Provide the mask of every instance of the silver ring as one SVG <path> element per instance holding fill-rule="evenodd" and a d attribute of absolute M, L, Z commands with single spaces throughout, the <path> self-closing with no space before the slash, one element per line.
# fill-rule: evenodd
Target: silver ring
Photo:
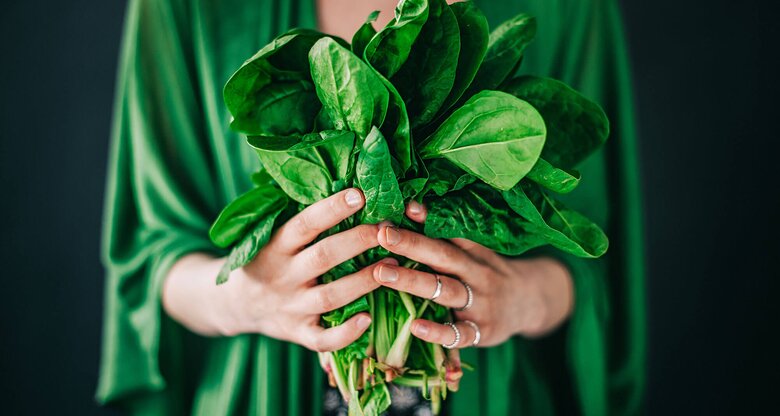
<path fill-rule="evenodd" d="M 454 341 L 450 344 L 441 344 L 444 348 L 448 349 L 452 349 L 453 348 L 459 344 L 461 339 L 461 334 L 459 330 L 454 323 L 450 322 L 445 322 L 444 325 L 448 325 L 449 326 L 453 329 L 455 336 L 455 337 Z"/>
<path fill-rule="evenodd" d="M 474 329 L 475 333 L 475 338 L 473 342 L 472 341 L 472 346 L 475 347 L 479 344 L 481 337 L 481 333 L 478 326 L 473 322 L 469 320 L 465 320 L 461 321 L 463 322 L 470 326 Z"/>
<path fill-rule="evenodd" d="M 470 309 L 473 304 L 473 293 L 472 289 L 469 284 L 462 280 L 460 280 L 467 292 L 467 301 L 465 305 L 463 307 L 459 308 L 455 308 L 456 311 L 464 311 Z"/>
<path fill-rule="evenodd" d="M 434 301 L 441 295 L 442 289 L 442 283 L 439 275 L 438 274 L 434 274 L 436 281 L 437 286 L 433 294 L 429 299 L 429 300 Z"/>

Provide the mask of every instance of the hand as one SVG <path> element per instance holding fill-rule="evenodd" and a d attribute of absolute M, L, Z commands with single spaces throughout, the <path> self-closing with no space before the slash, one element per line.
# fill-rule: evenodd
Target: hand
<path fill-rule="evenodd" d="M 231 293 L 227 308 L 227 323 L 221 332 L 229 335 L 241 333 L 260 333 L 271 337 L 296 343 L 318 352 L 337 350 L 355 341 L 369 326 L 371 319 L 367 313 L 357 314 L 340 326 L 325 329 L 320 326 L 320 315 L 343 306 L 379 287 L 372 277 L 374 265 L 330 283 L 318 285 L 317 278 L 335 266 L 378 245 L 376 225 L 359 225 L 351 229 L 325 238 L 312 245 L 308 245 L 321 234 L 356 212 L 364 206 L 364 197 L 357 189 L 348 189 L 309 206 L 282 226 L 250 264 L 234 272 L 227 284 Z M 397 264 L 396 260 L 386 259 L 387 264 Z"/>
<path fill-rule="evenodd" d="M 571 278 L 566 267 L 554 259 L 544 258 L 525 260 L 508 259 L 481 245 L 465 239 L 436 240 L 414 232 L 393 227 L 381 227 L 377 237 L 380 245 L 392 252 L 427 265 L 439 273 L 441 292 L 435 302 L 451 308 L 463 308 L 468 302 L 468 292 L 464 282 L 472 288 L 473 303 L 467 310 L 455 312 L 456 326 L 461 335 L 456 348 L 472 346 L 477 332 L 466 320 L 473 322 L 478 327 L 481 337 L 478 346 L 490 346 L 499 344 L 516 334 L 532 337 L 546 334 L 564 321 L 572 309 L 573 293 Z M 390 264 L 382 264 L 374 269 L 374 277 L 379 284 L 424 298 L 431 298 L 437 287 L 437 275 Z M 426 341 L 448 345 L 456 340 L 455 332 L 451 327 L 419 318 L 411 325 L 412 334 Z M 406 215 L 414 221 L 424 223 L 427 214 L 424 206 L 412 201 L 407 207 Z"/>

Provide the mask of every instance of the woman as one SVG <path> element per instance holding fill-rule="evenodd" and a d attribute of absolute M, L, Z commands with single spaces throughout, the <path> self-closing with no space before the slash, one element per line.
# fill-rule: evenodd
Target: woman
<path fill-rule="evenodd" d="M 317 275 L 377 244 L 431 266 L 443 275 L 440 304 L 461 308 L 469 300 L 466 286 L 448 276 L 460 278 L 473 288 L 473 306 L 457 315 L 462 359 L 476 368 L 463 376 L 459 392 L 447 398 L 448 415 L 570 414 L 632 414 L 640 411 L 644 368 L 644 305 L 634 141 L 627 63 L 617 8 L 614 0 L 477 2 L 493 26 L 522 11 L 539 19 L 539 33 L 524 59 L 523 72 L 560 78 L 605 106 L 613 124 L 608 147 L 592 156 L 580 167 L 587 181 L 565 201 L 601 225 L 611 237 L 610 254 L 599 260 L 577 260 L 551 250 L 540 250 L 532 257 L 509 260 L 469 241 L 439 241 L 392 227 L 363 225 L 307 246 L 320 232 L 360 209 L 365 201 L 358 190 L 346 190 L 312 206 L 284 225 L 250 265 L 235 272 L 226 286 L 213 285 L 222 260 L 206 236 L 210 224 L 224 205 L 251 186 L 248 173 L 258 170 L 257 160 L 239 136 L 227 130 L 229 115 L 221 100 L 221 87 L 240 63 L 281 31 L 296 25 L 348 36 L 375 7 L 388 20 L 396 1 L 328 0 L 204 1 L 200 0 L 130 1 L 121 57 L 107 197 L 104 258 L 108 271 L 103 354 L 98 399 L 138 414 L 322 414 L 323 376 L 310 350 L 336 350 L 357 338 L 371 322 L 363 313 L 327 331 L 318 326 L 319 315 L 382 285 L 430 298 L 437 278 L 383 262 L 328 285 L 316 285 Z M 427 341 L 448 344 L 455 340 L 452 328 L 425 321 L 415 321 L 413 334 Z M 415 221 L 425 221 L 425 206 L 410 205 L 406 214 Z M 477 349 L 472 347 L 477 329 L 461 321 L 475 322 L 482 336 Z"/>

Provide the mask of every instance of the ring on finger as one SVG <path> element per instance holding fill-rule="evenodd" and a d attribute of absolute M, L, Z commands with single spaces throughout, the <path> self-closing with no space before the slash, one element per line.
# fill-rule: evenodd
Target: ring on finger
<path fill-rule="evenodd" d="M 450 322 L 446 322 L 443 324 L 449 326 L 453 329 L 455 338 L 454 339 L 452 343 L 448 344 L 442 344 L 442 346 L 446 349 L 451 349 L 455 347 L 459 344 L 461 339 L 461 335 L 460 331 L 454 323 Z"/>
<path fill-rule="evenodd" d="M 469 309 L 473 304 L 473 302 L 474 298 L 472 289 L 470 285 L 464 281 L 463 280 L 459 280 L 463 285 L 466 290 L 467 294 L 467 299 L 466 303 L 463 307 L 457 308 L 454 309 L 457 311 L 465 311 Z"/>
<path fill-rule="evenodd" d="M 469 320 L 464 320 L 461 322 L 463 322 L 471 327 L 475 332 L 475 337 L 471 345 L 474 347 L 478 346 L 479 343 L 481 338 L 481 333 L 479 328 L 476 323 L 473 322 Z"/>
<path fill-rule="evenodd" d="M 441 295 L 442 289 L 442 284 L 440 276 L 437 274 L 433 274 L 436 279 L 436 287 L 434 292 L 430 298 L 429 299 L 430 301 L 434 301 Z"/>

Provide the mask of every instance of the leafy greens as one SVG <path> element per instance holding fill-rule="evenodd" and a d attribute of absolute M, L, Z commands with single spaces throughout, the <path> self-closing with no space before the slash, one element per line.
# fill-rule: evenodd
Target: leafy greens
<path fill-rule="evenodd" d="M 251 176 L 255 187 L 237 198 L 222 211 L 209 232 L 215 245 L 231 250 L 216 283 L 227 281 L 231 271 L 247 264 L 268 241 L 274 230 L 301 209 L 350 186 L 359 187 L 366 197 L 365 209 L 328 231 L 328 235 L 361 224 L 387 220 L 437 238 L 468 238 L 505 255 L 519 255 L 544 244 L 587 259 L 601 256 L 607 251 L 608 238 L 595 223 L 553 198 L 552 194 L 573 192 L 582 179 L 575 166 L 603 145 L 609 133 L 608 120 L 600 107 L 558 80 L 529 76 L 514 77 L 536 32 L 536 19 L 523 13 L 489 32 L 485 16 L 471 1 L 448 5 L 445 0 L 400 0 L 393 19 L 378 32 L 373 26 L 378 12 L 371 13 L 350 42 L 309 29 L 289 29 L 259 51 L 235 72 L 224 88 L 224 100 L 233 118 L 231 128 L 246 135 L 264 168 Z M 391 405 L 387 382 L 420 387 L 437 412 L 448 390 L 456 391 L 462 369 L 439 346 L 411 337 L 410 324 L 417 317 L 443 322 L 451 318 L 449 310 L 435 303 L 382 287 L 350 304 L 322 315 L 323 326 L 337 326 L 357 313 L 367 311 L 374 317 L 368 331 L 357 341 L 343 349 L 320 356 L 332 370 L 333 382 L 350 402 L 350 415 L 379 415 Z M 377 247 L 328 271 L 319 280 L 329 283 L 391 255 Z M 413 199 L 427 204 L 429 213 L 425 225 L 414 224 L 403 216 L 405 204 Z M 397 257 L 403 266 L 426 270 L 427 266 Z"/>

